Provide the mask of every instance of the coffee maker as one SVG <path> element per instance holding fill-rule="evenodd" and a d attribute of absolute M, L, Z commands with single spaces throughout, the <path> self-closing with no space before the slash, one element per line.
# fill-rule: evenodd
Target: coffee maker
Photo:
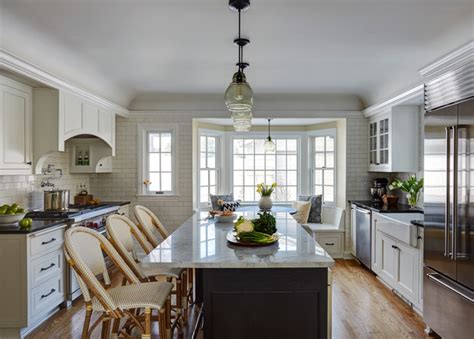
<path fill-rule="evenodd" d="M 388 180 L 387 178 L 375 178 L 373 182 L 373 187 L 370 188 L 370 192 L 372 199 L 373 203 L 377 204 L 381 204 L 383 203 L 382 199 L 383 195 L 387 194 L 387 190 Z"/>

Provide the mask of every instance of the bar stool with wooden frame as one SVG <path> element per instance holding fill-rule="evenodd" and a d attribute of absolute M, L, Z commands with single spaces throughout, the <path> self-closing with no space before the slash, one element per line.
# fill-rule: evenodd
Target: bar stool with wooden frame
<path fill-rule="evenodd" d="M 154 231 L 158 232 L 162 239 L 166 239 L 170 234 L 163 225 L 158 218 L 152 211 L 145 207 L 141 205 L 134 205 L 134 214 L 138 222 L 138 226 L 139 228 L 148 240 L 154 247 L 158 246 L 160 242 L 155 235 Z M 186 280 L 187 288 L 186 300 L 183 300 L 183 307 L 186 307 L 183 314 L 186 318 L 187 312 L 188 299 L 190 304 L 192 304 L 193 286 L 193 269 L 189 268 L 185 273 L 188 277 L 183 277 L 184 282 Z"/>
<path fill-rule="evenodd" d="M 156 277 L 165 277 L 168 282 L 175 282 L 176 286 L 176 315 L 175 320 L 172 326 L 172 331 L 178 324 L 182 326 L 182 299 L 182 294 L 186 295 L 186 287 L 182 283 L 182 275 L 183 269 L 179 268 L 169 268 L 165 269 L 159 268 L 145 268 L 140 265 L 135 255 L 134 244 L 134 238 L 137 242 L 147 254 L 154 250 L 152 246 L 138 228 L 133 221 L 125 216 L 119 215 L 110 215 L 106 221 L 106 227 L 109 240 L 133 272 L 142 282 L 151 281 L 156 281 Z"/>
<path fill-rule="evenodd" d="M 151 338 L 151 319 L 153 309 L 158 311 L 159 330 L 160 338 L 171 339 L 170 319 L 171 315 L 171 293 L 173 286 L 170 282 L 140 282 L 108 240 L 101 234 L 91 229 L 79 226 L 68 229 L 65 234 L 64 251 L 68 262 L 74 271 L 86 303 L 86 314 L 82 334 L 82 339 L 87 339 L 98 325 L 102 322 L 102 333 L 101 338 L 110 339 L 110 326 L 113 321 L 112 336 L 119 336 L 130 337 L 130 330 L 135 327 L 141 330 L 143 338 Z M 110 258 L 126 279 L 129 285 L 105 289 L 96 276 L 106 272 L 104 253 Z M 92 311 L 102 312 L 101 316 L 90 326 Z M 120 328 L 121 320 L 125 319 L 125 323 Z"/>

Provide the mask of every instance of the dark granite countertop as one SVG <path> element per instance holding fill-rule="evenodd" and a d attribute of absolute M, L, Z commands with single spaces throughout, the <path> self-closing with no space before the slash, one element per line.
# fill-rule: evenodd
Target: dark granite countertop
<path fill-rule="evenodd" d="M 33 219 L 33 223 L 31 227 L 27 229 L 23 229 L 17 224 L 4 225 L 0 225 L 0 234 L 28 234 L 37 232 L 52 227 L 67 223 L 69 222 L 69 219 Z"/>
<path fill-rule="evenodd" d="M 352 204 L 354 204 L 357 206 L 375 211 L 379 213 L 423 213 L 423 210 L 419 208 L 412 208 L 408 205 L 404 204 L 389 205 L 389 206 L 381 204 L 376 204 L 371 201 L 348 201 Z"/>
<path fill-rule="evenodd" d="M 130 201 L 101 201 L 101 204 L 115 205 L 122 206 L 127 205 L 131 203 Z"/>
<path fill-rule="evenodd" d="M 422 220 L 411 220 L 411 224 L 412 224 L 419 227 L 424 227 L 424 221 Z"/>

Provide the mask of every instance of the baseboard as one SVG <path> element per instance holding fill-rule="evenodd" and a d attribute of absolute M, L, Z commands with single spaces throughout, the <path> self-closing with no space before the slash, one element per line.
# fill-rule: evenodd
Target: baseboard
<path fill-rule="evenodd" d="M 346 260 L 355 260 L 355 258 L 350 251 L 344 251 L 343 256 L 342 258 Z"/>

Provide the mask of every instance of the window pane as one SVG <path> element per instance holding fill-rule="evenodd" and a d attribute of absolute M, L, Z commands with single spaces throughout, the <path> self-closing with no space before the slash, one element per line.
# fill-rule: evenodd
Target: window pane
<path fill-rule="evenodd" d="M 172 190 L 171 173 L 162 173 L 161 177 L 162 181 L 162 190 L 165 191 L 170 191 Z"/>
<path fill-rule="evenodd" d="M 254 176 L 254 172 L 252 171 L 245 171 L 244 178 L 244 185 L 249 186 L 253 186 L 255 185 Z"/>
<path fill-rule="evenodd" d="M 161 183 L 160 177 L 160 173 L 150 173 L 150 178 L 148 179 L 152 182 L 151 183 L 148 187 L 148 190 L 151 191 L 160 191 L 161 189 L 160 183 Z"/>
<path fill-rule="evenodd" d="M 332 170 L 325 170 L 324 173 L 324 185 L 334 185 L 334 171 Z"/>
<path fill-rule="evenodd" d="M 200 202 L 207 202 L 209 198 L 209 196 L 208 187 L 206 186 L 202 187 L 200 187 Z"/>
<path fill-rule="evenodd" d="M 160 150 L 160 134 L 154 133 L 150 133 L 149 138 L 149 151 L 152 152 L 159 152 Z"/>
<path fill-rule="evenodd" d="M 288 185 L 292 185 L 296 186 L 297 184 L 297 172 L 295 171 L 288 171 L 287 174 L 287 183 Z"/>
<path fill-rule="evenodd" d="M 282 151 L 286 151 L 286 140 L 284 139 L 277 139 L 276 142 L 276 150 L 277 152 Z"/>
<path fill-rule="evenodd" d="M 241 186 L 236 187 L 235 185 L 233 190 L 234 196 L 234 198 L 237 200 L 244 200 L 243 189 L 244 188 Z"/>
<path fill-rule="evenodd" d="M 323 171 L 321 170 L 315 170 L 314 173 L 314 183 L 317 185 L 321 185 L 323 182 Z"/>
<path fill-rule="evenodd" d="M 265 182 L 267 185 L 271 185 L 272 183 L 276 182 L 275 177 L 275 172 L 268 172 L 267 170 L 266 174 L 266 178 Z"/>
<path fill-rule="evenodd" d="M 297 155 L 288 155 L 287 160 L 287 168 L 289 169 L 296 170 L 297 168 L 298 163 L 297 159 Z"/>
<path fill-rule="evenodd" d="M 317 195 L 321 195 L 323 191 L 322 188 L 322 186 L 316 185 L 315 188 L 315 194 Z"/>
<path fill-rule="evenodd" d="M 316 153 L 315 156 L 315 167 L 318 168 L 323 168 L 325 165 L 324 157 L 324 153 Z"/>
<path fill-rule="evenodd" d="M 324 199 L 322 199 L 326 202 L 334 202 L 334 190 L 333 186 L 325 186 L 324 189 Z"/>
<path fill-rule="evenodd" d="M 209 180 L 210 180 L 209 184 L 213 186 L 217 185 L 216 184 L 216 172 L 215 170 L 211 170 L 210 172 L 209 170 Z"/>
<path fill-rule="evenodd" d="M 287 201 L 295 201 L 297 198 L 297 187 L 287 187 Z"/>
<path fill-rule="evenodd" d="M 289 139 L 288 141 L 287 139 L 287 151 L 290 152 L 296 152 L 297 150 L 297 140 L 293 139 Z"/>
<path fill-rule="evenodd" d="M 208 171 L 206 170 L 201 170 L 200 173 L 200 186 L 208 186 Z"/>
<path fill-rule="evenodd" d="M 234 186 L 241 186 L 245 183 L 243 183 L 244 172 L 242 171 L 234 171 L 234 176 L 233 178 L 234 182 Z"/>
<path fill-rule="evenodd" d="M 244 142 L 244 153 L 247 154 L 254 154 L 254 140 L 252 139 L 245 139 Z"/>
<path fill-rule="evenodd" d="M 264 183 L 265 181 L 265 172 L 263 171 L 256 171 L 255 174 L 255 184 Z"/>
<path fill-rule="evenodd" d="M 241 155 L 234 155 L 233 163 L 234 169 L 238 170 L 242 170 L 243 168 L 243 156 Z"/>
<path fill-rule="evenodd" d="M 255 191 L 254 187 L 245 187 L 244 192 L 244 200 L 247 201 L 255 201 L 255 197 L 254 195 Z"/>
<path fill-rule="evenodd" d="M 169 133 L 162 133 L 161 136 L 161 152 L 171 152 L 171 147 L 172 149 L 171 142 L 171 134 Z"/>
<path fill-rule="evenodd" d="M 163 171 L 167 171 L 171 172 L 172 168 L 171 153 L 162 153 L 161 156 L 161 170 Z"/>
<path fill-rule="evenodd" d="M 263 155 L 255 155 L 255 169 L 262 169 L 262 171 L 265 167 L 265 156 Z"/>
<path fill-rule="evenodd" d="M 216 186 L 210 186 L 210 188 L 209 193 L 215 195 L 216 193 Z"/>
<path fill-rule="evenodd" d="M 326 167 L 329 168 L 334 168 L 334 153 L 330 152 L 331 153 L 326 153 Z"/>
<path fill-rule="evenodd" d="M 234 154 L 243 154 L 243 140 L 241 139 L 235 139 L 234 142 Z"/>
<path fill-rule="evenodd" d="M 326 137 L 326 151 L 332 152 L 333 150 L 334 152 L 334 139 L 335 138 L 327 136 L 329 137 Z"/>
<path fill-rule="evenodd" d="M 315 140 L 315 150 L 316 152 L 320 152 L 325 150 L 324 147 L 324 137 L 316 137 Z"/>
<path fill-rule="evenodd" d="M 263 139 L 259 139 L 255 140 L 255 154 L 263 154 L 265 153 L 264 146 L 265 140 Z"/>
<path fill-rule="evenodd" d="M 158 153 L 150 153 L 149 156 L 149 171 L 153 171 L 155 172 L 160 171 L 160 154 Z"/>
<path fill-rule="evenodd" d="M 277 155 L 277 169 L 286 169 L 286 155 Z"/>
<path fill-rule="evenodd" d="M 277 187 L 276 188 L 274 194 L 274 199 L 277 201 L 286 201 L 286 187 L 279 186 Z"/>
<path fill-rule="evenodd" d="M 216 151 L 216 138 L 214 137 L 208 137 L 207 142 L 207 148 L 208 152 L 215 153 Z"/>
<path fill-rule="evenodd" d="M 200 157 L 200 168 L 206 168 L 206 153 L 201 152 Z"/>
<path fill-rule="evenodd" d="M 244 164 L 244 169 L 246 170 L 250 170 L 254 169 L 254 155 L 245 155 Z"/>
<path fill-rule="evenodd" d="M 275 155 L 268 155 L 267 153 L 266 158 L 266 169 L 270 169 L 271 170 L 275 169 Z"/>
<path fill-rule="evenodd" d="M 279 184 L 277 185 L 285 186 L 287 185 L 286 172 L 287 171 L 277 171 L 277 173 L 276 182 Z"/>
<path fill-rule="evenodd" d="M 208 168 L 215 168 L 216 161 L 215 157 L 215 153 L 208 153 L 207 160 L 208 161 L 207 164 Z"/>
<path fill-rule="evenodd" d="M 201 136 L 200 139 L 200 150 L 201 152 L 205 152 L 207 147 L 206 146 L 206 138 L 205 136 Z"/>

